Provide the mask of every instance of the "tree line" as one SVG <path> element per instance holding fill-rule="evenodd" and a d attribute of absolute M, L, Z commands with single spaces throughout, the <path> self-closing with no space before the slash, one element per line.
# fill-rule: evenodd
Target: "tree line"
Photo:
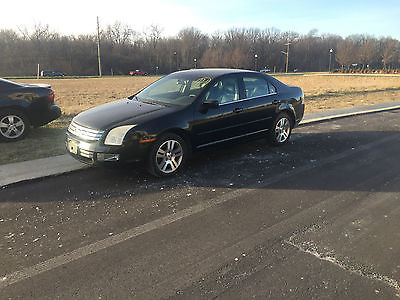
<path fill-rule="evenodd" d="M 389 37 L 378 38 L 366 35 L 353 35 L 346 38 L 330 34 L 318 34 L 318 30 L 312 30 L 307 35 L 294 32 L 282 32 L 274 28 L 261 29 L 253 28 L 233 28 L 226 31 L 206 34 L 193 27 L 184 28 L 176 36 L 168 37 L 163 36 L 161 26 L 150 26 L 146 32 L 140 34 L 127 25 L 116 22 L 100 31 L 102 74 L 127 75 L 129 71 L 138 69 L 153 74 L 165 74 L 176 70 L 205 67 L 225 67 L 258 70 L 266 68 L 278 72 L 286 71 L 286 54 L 289 49 L 289 61 L 288 70 L 311 71 L 345 70 L 372 71 L 392 71 L 400 68 L 400 41 Z M 62 35 L 51 30 L 48 25 L 37 25 L 31 30 L 0 29 L 0 76 L 23 76 L 36 74 L 39 63 L 41 70 L 53 70 L 72 75 L 98 75 L 97 54 L 97 34 L 77 35 Z"/>

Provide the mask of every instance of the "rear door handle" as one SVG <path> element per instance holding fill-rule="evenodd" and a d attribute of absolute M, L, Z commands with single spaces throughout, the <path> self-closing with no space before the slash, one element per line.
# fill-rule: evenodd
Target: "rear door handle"
<path fill-rule="evenodd" d="M 235 108 L 234 111 L 235 113 L 239 113 L 243 111 L 243 108 Z"/>

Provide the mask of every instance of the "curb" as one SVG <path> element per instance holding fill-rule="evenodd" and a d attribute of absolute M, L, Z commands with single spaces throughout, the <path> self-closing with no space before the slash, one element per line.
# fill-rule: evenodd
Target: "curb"
<path fill-rule="evenodd" d="M 14 184 L 27 181 L 46 177 L 59 175 L 87 168 L 88 166 L 74 159 L 68 154 L 39 159 L 8 164 L 4 165 L 0 165 L 0 188 L 4 189 L 8 186 Z M 396 102 L 393 102 L 349 109 L 329 110 L 328 111 L 312 113 L 305 115 L 299 126 L 342 118 L 354 116 L 400 109 L 400 101 Z"/>
<path fill-rule="evenodd" d="M 311 113 L 307 116 L 306 114 L 303 119 L 300 123 L 300 126 L 303 125 L 336 119 L 354 116 L 368 114 L 381 112 L 393 110 L 400 109 L 400 102 L 395 102 L 395 105 L 386 106 L 382 107 L 382 104 L 367 106 L 365 108 L 361 107 L 349 110 L 349 109 L 338 110 L 334 110 L 330 111 L 335 114 L 329 114 L 329 111 L 321 112 Z"/>
<path fill-rule="evenodd" d="M 55 156 L 33 160 L 14 163 L 3 165 L 0 166 L 0 187 L 3 188 L 9 185 L 25 181 L 57 175 L 58 175 L 74 171 L 88 167 L 88 166 L 75 160 L 68 153 L 63 155 Z"/>

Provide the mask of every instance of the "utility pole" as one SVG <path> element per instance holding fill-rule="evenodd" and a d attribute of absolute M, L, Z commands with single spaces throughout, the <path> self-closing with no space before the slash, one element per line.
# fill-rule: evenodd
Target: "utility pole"
<path fill-rule="evenodd" d="M 100 35 L 99 22 L 99 18 L 97 15 L 97 49 L 98 63 L 99 77 L 102 77 L 101 65 L 101 61 L 100 46 Z"/>
<path fill-rule="evenodd" d="M 288 73 L 288 68 L 289 58 L 289 54 L 290 44 L 292 43 L 289 42 L 283 45 L 287 46 L 287 51 L 285 52 L 286 51 L 281 51 L 282 54 L 286 55 L 286 73 Z"/>

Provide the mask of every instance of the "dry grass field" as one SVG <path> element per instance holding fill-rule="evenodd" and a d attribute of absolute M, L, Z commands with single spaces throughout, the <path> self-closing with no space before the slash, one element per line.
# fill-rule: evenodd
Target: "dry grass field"
<path fill-rule="evenodd" d="M 362 76 L 293 75 L 292 75 L 279 75 L 277 78 L 287 84 L 299 86 L 303 89 L 305 95 L 306 107 L 306 113 L 316 111 L 329 109 L 359 106 L 400 100 L 400 76 L 386 76 L 382 77 Z M 64 115 L 74 115 L 85 109 L 104 103 L 112 101 L 129 96 L 160 77 L 106 77 L 104 78 L 60 79 L 40 79 L 39 82 L 50 84 L 55 92 L 56 98 L 56 103 L 61 106 Z M 33 83 L 39 81 L 32 79 L 30 80 L 17 80 L 21 82 Z"/>
<path fill-rule="evenodd" d="M 35 129 L 23 140 L 13 143 L 0 143 L 0 152 L 8 154 L 0 156 L 0 164 L 51 156 L 65 153 L 64 138 L 66 129 L 72 117 L 81 111 L 97 105 L 129 96 L 160 77 L 106 77 L 101 78 L 61 79 L 17 80 L 20 82 L 33 83 L 37 82 L 50 84 L 54 90 L 56 95 L 55 102 L 62 108 L 63 116 L 59 119 L 43 127 Z M 400 77 L 390 76 L 381 77 L 359 76 L 334 76 L 306 74 L 307 75 L 278 75 L 277 78 L 287 84 L 300 86 L 305 93 L 306 113 L 330 109 L 367 105 L 400 100 Z"/>
<path fill-rule="evenodd" d="M 303 76 L 280 76 L 276 78 L 287 84 L 299 86 L 303 89 L 305 95 L 306 113 L 330 109 L 355 107 L 359 106 L 376 104 L 385 102 L 400 101 L 400 76 L 365 76 L 343 75 L 305 75 Z"/>

